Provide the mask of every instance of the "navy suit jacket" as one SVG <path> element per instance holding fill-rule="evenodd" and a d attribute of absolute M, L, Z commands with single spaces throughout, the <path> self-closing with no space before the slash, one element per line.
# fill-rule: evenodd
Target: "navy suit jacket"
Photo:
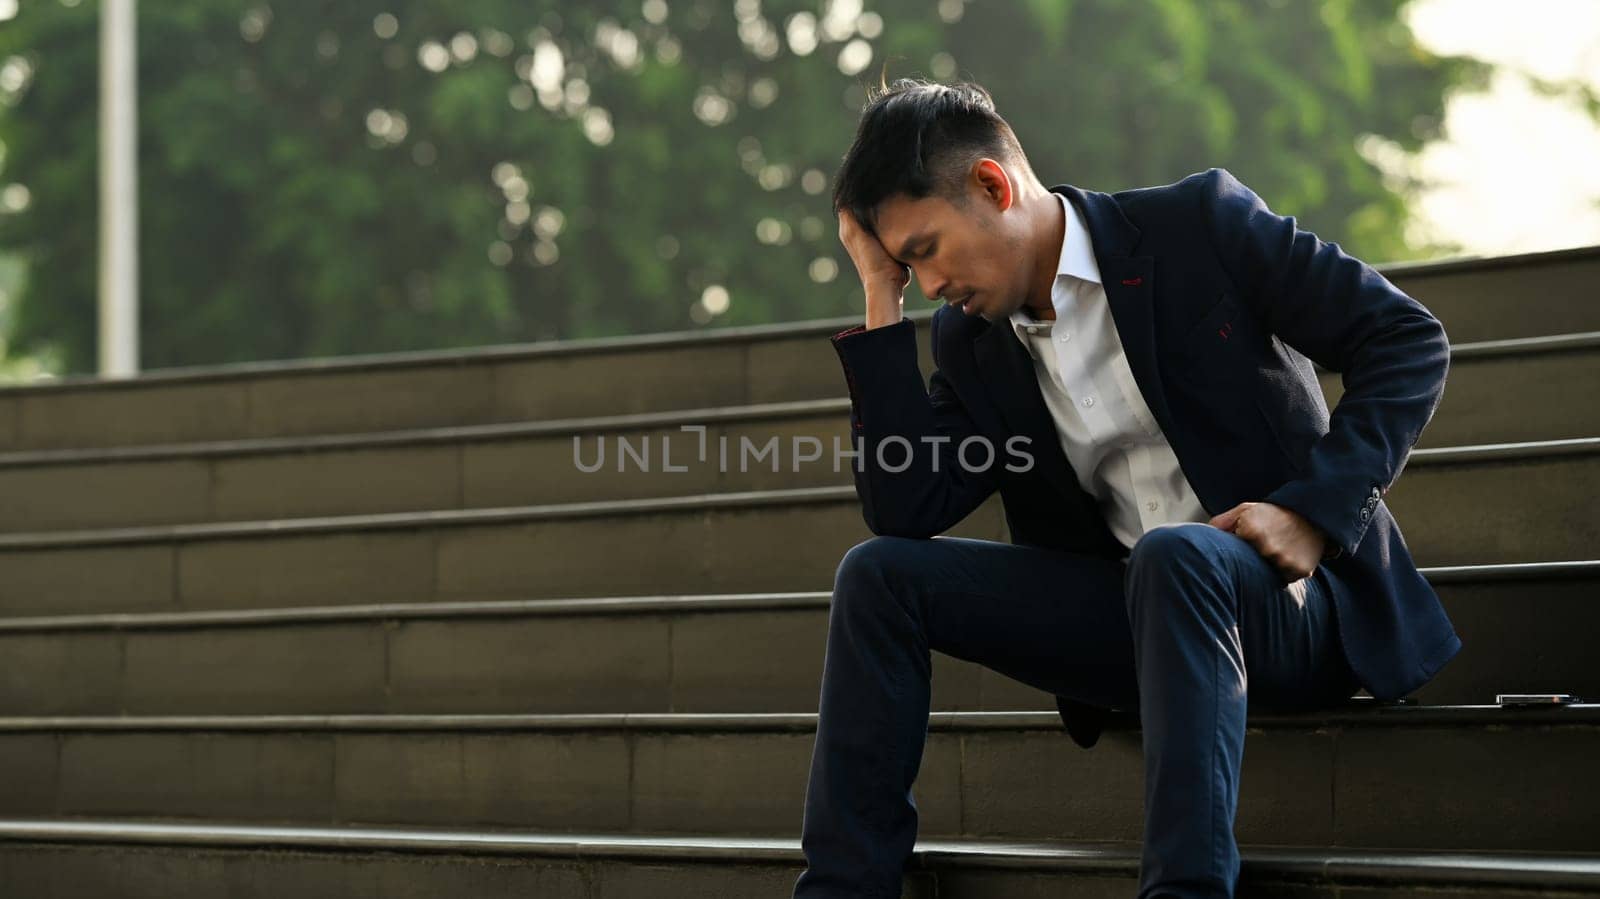
<path fill-rule="evenodd" d="M 1278 214 L 1228 171 L 1215 167 L 1172 184 L 1107 193 L 1053 185 L 1084 214 L 1118 335 L 1135 381 L 1202 505 L 1213 516 L 1247 500 L 1271 503 L 1296 511 L 1324 532 L 1335 555 L 1321 562 L 1334 599 L 1339 637 L 1353 671 L 1375 699 L 1393 701 L 1426 682 L 1459 651 L 1461 643 L 1433 587 L 1419 572 L 1383 499 L 1443 394 L 1449 359 L 1448 338 L 1436 317 L 1372 268 Z M 926 538 L 951 528 L 998 489 L 1012 542 L 1124 559 L 1129 551 L 1111 534 L 1093 498 L 1080 488 L 1045 405 L 1029 355 L 1006 320 L 993 323 L 945 304 L 930 320 L 934 372 L 923 382 L 912 319 L 869 330 L 859 326 L 831 336 L 851 397 L 851 429 L 864 454 L 852 469 L 867 526 L 876 534 Z M 1087 748 L 1097 740 L 1108 712 L 1057 695 L 1062 722 L 1075 742 Z M 977 473 L 958 463 L 955 447 L 970 435 L 985 436 L 996 448 L 997 463 Z M 876 446 L 891 435 L 909 441 L 916 461 L 899 472 L 879 467 Z M 1331 416 L 1311 361 L 1342 375 L 1344 391 Z M 1033 464 L 1027 472 L 1005 449 L 1008 438 L 1026 434 Z M 896 469 L 907 456 L 898 440 L 883 456 Z"/>

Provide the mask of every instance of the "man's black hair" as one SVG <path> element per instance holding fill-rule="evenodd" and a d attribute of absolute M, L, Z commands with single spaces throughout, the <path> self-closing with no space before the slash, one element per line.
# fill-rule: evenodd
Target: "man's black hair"
<path fill-rule="evenodd" d="M 848 209 L 868 232 L 876 234 L 876 214 L 879 203 L 899 194 L 918 199 L 933 195 L 944 197 L 960 208 L 966 205 L 966 180 L 973 162 L 985 156 L 1032 172 L 1010 125 L 997 113 L 988 90 L 973 82 L 944 84 L 917 78 L 898 78 L 891 84 L 882 84 L 870 89 L 854 141 L 846 153 L 835 180 L 833 209 Z"/>

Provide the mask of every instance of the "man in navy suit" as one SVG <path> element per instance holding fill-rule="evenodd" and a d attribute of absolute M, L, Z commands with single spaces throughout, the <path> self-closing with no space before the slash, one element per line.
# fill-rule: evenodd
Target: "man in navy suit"
<path fill-rule="evenodd" d="M 1462 646 L 1434 590 L 1419 573 L 1383 500 L 1442 395 L 1449 342 L 1439 320 L 1373 269 L 1274 212 L 1230 173 L 1217 167 L 1168 185 L 1109 194 L 1040 182 L 983 87 L 900 79 L 870 99 L 835 184 L 841 236 L 866 290 L 866 322 L 832 337 L 850 393 L 855 482 L 872 538 L 851 548 L 837 569 L 801 838 L 808 866 L 795 885 L 796 898 L 897 897 L 918 824 L 911 794 L 928 728 L 932 649 L 971 661 L 1053 694 L 1069 736 L 1088 749 L 1111 710 L 1138 714 L 1145 767 L 1144 830 L 1138 897 L 1232 897 L 1240 868 L 1233 828 L 1248 706 L 1306 710 L 1347 700 L 1358 688 L 1389 701 L 1425 684 Z M 929 327 L 935 369 L 925 383 L 918 362 L 914 322 L 901 316 L 901 295 L 913 271 L 924 294 L 942 302 Z M 1012 542 L 940 537 L 998 490 Z M 1344 392 L 1331 418 L 1311 363 L 1342 373 Z"/>

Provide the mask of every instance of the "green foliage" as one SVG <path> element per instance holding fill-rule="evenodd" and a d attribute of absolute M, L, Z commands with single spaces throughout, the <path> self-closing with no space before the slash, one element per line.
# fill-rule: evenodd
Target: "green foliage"
<path fill-rule="evenodd" d="M 825 14 L 828 3 L 689 0 L 579 4 L 490 0 L 250 6 L 214 0 L 140 4 L 141 361 L 145 368 L 660 331 L 853 314 L 860 300 L 827 200 L 833 170 L 852 136 L 867 82 L 912 74 L 977 80 L 991 90 L 1043 181 L 1107 190 L 1168 182 L 1222 164 L 1303 225 L 1375 262 L 1430 252 L 1404 243 L 1405 201 L 1355 149 L 1369 132 L 1413 150 L 1437 133 L 1447 93 L 1482 82 L 1482 65 L 1424 53 L 1399 19 L 1405 0 L 1158 0 L 1028 0 L 1024 3 L 880 0 L 869 11 L 883 23 L 865 70 L 841 73 L 839 52 L 858 34 L 823 35 L 814 52 L 799 56 L 788 41 L 792 17 Z M 0 28 L 0 60 L 26 59 L 32 74 L 0 109 L 1 182 L 27 185 L 27 209 L 0 215 L 0 248 L 26 265 L 27 277 L 10 278 L 10 350 L 57 353 L 67 372 L 94 369 L 98 4 L 38 0 Z M 532 88 L 537 47 L 550 40 L 565 60 L 543 102 Z M 717 316 L 690 309 L 708 285 L 726 286 L 731 305 Z"/>

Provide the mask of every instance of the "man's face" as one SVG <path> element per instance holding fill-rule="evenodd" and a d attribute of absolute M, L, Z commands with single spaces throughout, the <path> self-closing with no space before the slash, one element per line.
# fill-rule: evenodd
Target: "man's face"
<path fill-rule="evenodd" d="M 1026 300 L 1030 271 L 1020 214 L 1009 177 L 994 159 L 984 159 L 975 164 L 967 181 L 964 207 L 938 195 L 915 199 L 900 193 L 884 201 L 877 207 L 876 234 L 892 258 L 910 267 L 920 289 L 928 299 L 961 307 L 966 314 L 980 314 L 991 322 L 1008 317 Z"/>

